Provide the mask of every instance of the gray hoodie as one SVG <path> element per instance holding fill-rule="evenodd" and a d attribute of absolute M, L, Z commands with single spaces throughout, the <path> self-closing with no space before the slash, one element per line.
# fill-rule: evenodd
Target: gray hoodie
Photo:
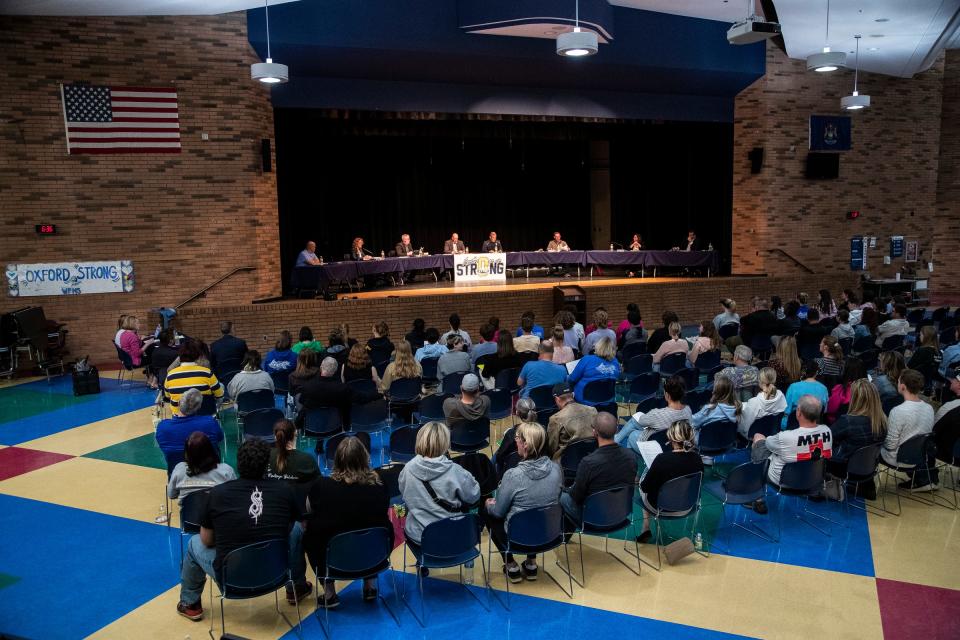
<path fill-rule="evenodd" d="M 516 513 L 524 510 L 552 505 L 557 503 L 562 487 L 563 474 L 559 466 L 545 455 L 533 460 L 523 460 L 515 467 L 505 472 L 498 488 L 495 505 L 488 511 L 492 516 L 506 519 L 505 528 L 509 531 L 509 520 Z"/>
<path fill-rule="evenodd" d="M 428 458 L 418 455 L 405 465 L 399 476 L 399 487 L 407 509 L 405 532 L 406 536 L 419 544 L 424 527 L 434 522 L 454 515 L 441 507 L 434 502 L 422 481 L 427 481 L 438 497 L 458 506 L 464 504 L 473 504 L 480 499 L 480 486 L 470 473 L 444 456 L 433 458 Z"/>

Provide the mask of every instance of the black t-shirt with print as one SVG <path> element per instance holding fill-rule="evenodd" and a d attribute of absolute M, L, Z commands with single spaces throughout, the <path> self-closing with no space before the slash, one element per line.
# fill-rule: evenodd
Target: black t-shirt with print
<path fill-rule="evenodd" d="M 283 473 L 277 471 L 277 450 L 275 446 L 271 451 L 270 458 L 265 477 L 269 479 L 278 479 L 290 482 L 305 483 L 315 480 L 319 475 L 319 470 L 315 456 L 302 451 L 294 449 L 287 452 Z"/>
<path fill-rule="evenodd" d="M 219 577 L 221 573 L 223 558 L 231 551 L 253 543 L 278 538 L 287 539 L 293 522 L 304 519 L 302 511 L 298 505 L 292 488 L 288 483 L 276 480 L 254 480 L 238 479 L 218 485 L 211 490 L 207 511 L 201 521 L 201 526 L 214 530 L 216 549 L 214 567 Z"/>

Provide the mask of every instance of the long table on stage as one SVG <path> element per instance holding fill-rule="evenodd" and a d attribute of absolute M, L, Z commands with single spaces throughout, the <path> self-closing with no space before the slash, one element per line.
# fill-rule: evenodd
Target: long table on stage
<path fill-rule="evenodd" d="M 680 268 L 706 268 L 708 276 L 719 269 L 719 258 L 716 251 L 664 251 L 660 250 L 626 251 L 589 250 L 557 252 L 536 251 L 506 252 L 508 270 L 526 268 L 528 276 L 530 267 L 547 267 L 574 266 L 578 268 L 609 267 L 639 268 L 642 276 L 644 269 L 665 267 Z M 295 267 L 291 274 L 291 286 L 298 290 L 318 290 L 326 288 L 331 282 L 352 282 L 363 277 L 386 275 L 399 275 L 415 271 L 453 269 L 453 255 L 446 254 L 437 255 L 375 259 L 364 261 L 350 261 L 327 263 L 322 265 Z"/>

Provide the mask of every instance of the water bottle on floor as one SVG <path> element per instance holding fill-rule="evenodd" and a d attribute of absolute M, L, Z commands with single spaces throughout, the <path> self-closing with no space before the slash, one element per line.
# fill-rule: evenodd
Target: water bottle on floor
<path fill-rule="evenodd" d="M 703 540 L 702 535 L 699 531 L 695 537 L 694 546 L 697 551 L 703 551 Z"/>
<path fill-rule="evenodd" d="M 463 583 L 466 585 L 474 585 L 474 561 L 471 560 L 464 564 L 464 576 Z"/>
<path fill-rule="evenodd" d="M 168 522 L 169 516 L 167 513 L 166 506 L 165 504 L 161 504 L 159 508 L 158 514 L 155 520 L 156 523 L 161 524 Z"/>

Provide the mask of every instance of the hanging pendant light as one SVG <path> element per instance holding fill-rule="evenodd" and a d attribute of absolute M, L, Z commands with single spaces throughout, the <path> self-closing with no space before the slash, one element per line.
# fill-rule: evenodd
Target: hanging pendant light
<path fill-rule="evenodd" d="M 265 13 L 267 45 L 267 54 L 266 61 L 261 63 L 259 62 L 251 65 L 251 78 L 267 84 L 284 83 L 288 81 L 288 66 L 278 63 L 274 63 L 271 56 L 268 6 L 269 0 L 265 0 Z"/>
<path fill-rule="evenodd" d="M 826 32 L 825 43 L 822 52 L 810 55 L 807 59 L 807 71 L 826 72 L 834 71 L 846 65 L 846 54 L 842 52 L 832 52 L 829 45 L 829 29 L 830 7 L 830 0 L 827 0 Z"/>
<path fill-rule="evenodd" d="M 569 57 L 583 57 L 593 55 L 598 52 L 598 36 L 592 31 L 585 31 L 580 29 L 579 22 L 579 0 L 576 0 L 575 11 L 575 26 L 573 31 L 560 34 L 557 38 L 556 45 L 556 51 L 558 55 Z"/>
<path fill-rule="evenodd" d="M 841 98 L 841 106 L 844 110 L 853 111 L 865 109 L 870 106 L 871 100 L 870 95 L 863 95 L 859 94 L 858 89 L 859 55 L 859 42 L 861 35 L 855 35 L 856 43 L 856 52 L 855 75 L 854 89 L 851 95 Z"/>

